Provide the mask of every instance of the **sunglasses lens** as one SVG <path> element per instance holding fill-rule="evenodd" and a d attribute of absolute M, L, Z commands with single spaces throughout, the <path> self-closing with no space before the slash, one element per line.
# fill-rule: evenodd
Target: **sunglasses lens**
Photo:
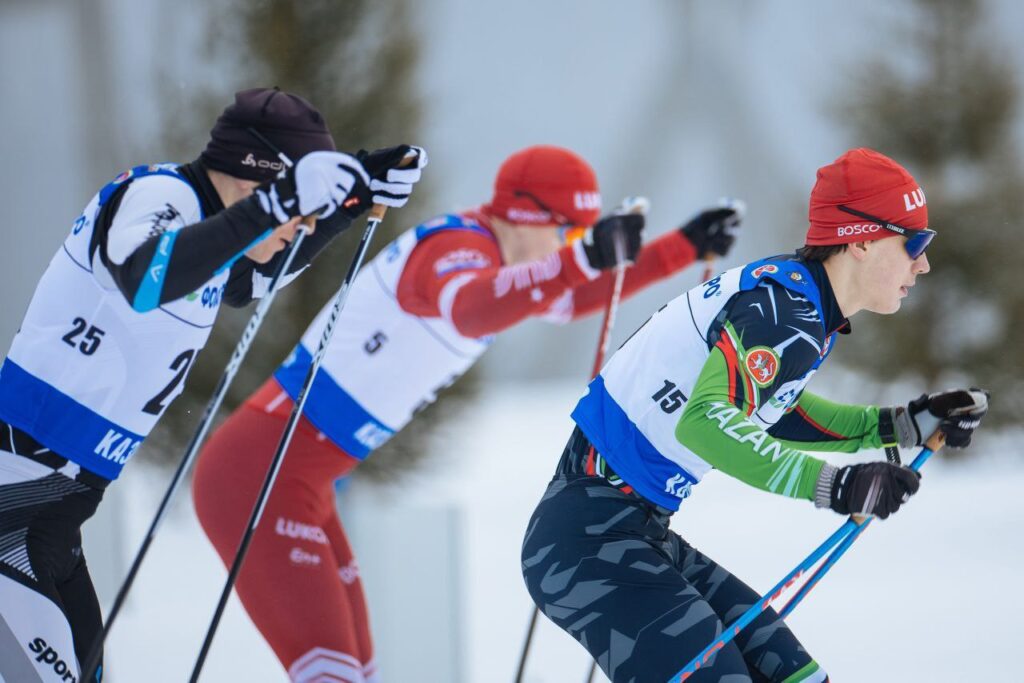
<path fill-rule="evenodd" d="M 583 237 L 586 232 L 587 228 L 586 226 L 564 225 L 559 227 L 559 236 L 563 245 L 570 245 Z"/>
<path fill-rule="evenodd" d="M 924 253 L 935 236 L 936 233 L 932 231 L 922 231 L 908 238 L 905 246 L 908 254 L 911 258 L 916 260 Z"/>

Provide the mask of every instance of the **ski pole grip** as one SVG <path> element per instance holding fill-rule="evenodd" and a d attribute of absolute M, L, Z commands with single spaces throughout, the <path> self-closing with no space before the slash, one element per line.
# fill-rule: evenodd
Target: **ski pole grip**
<path fill-rule="evenodd" d="M 714 265 L 716 258 L 712 253 L 704 256 L 704 267 L 701 278 L 702 283 L 710 280 L 714 272 Z"/>
<path fill-rule="evenodd" d="M 926 441 L 925 446 L 934 452 L 936 452 L 944 446 L 946 437 L 944 433 L 940 430 L 935 430 L 937 431 Z"/>
<path fill-rule="evenodd" d="M 315 214 L 311 214 L 311 215 L 303 217 L 300 223 L 308 228 L 307 233 L 312 233 L 315 229 L 316 222 L 317 218 Z"/>
<path fill-rule="evenodd" d="M 383 219 L 388 208 L 386 205 L 375 203 L 371 209 L 368 217 L 373 220 L 379 221 Z M 402 159 L 395 168 L 405 168 L 412 164 L 417 159 L 417 153 L 410 150 Z"/>

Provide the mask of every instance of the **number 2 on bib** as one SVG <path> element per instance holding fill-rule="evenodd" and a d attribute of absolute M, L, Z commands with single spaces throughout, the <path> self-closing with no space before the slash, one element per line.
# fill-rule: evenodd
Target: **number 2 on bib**
<path fill-rule="evenodd" d="M 150 399 L 141 410 L 146 413 L 159 416 L 166 406 L 164 402 L 167 398 L 184 379 L 196 353 L 196 349 L 188 349 L 177 356 L 170 365 L 170 370 L 177 372 L 169 383 L 157 394 Z"/>

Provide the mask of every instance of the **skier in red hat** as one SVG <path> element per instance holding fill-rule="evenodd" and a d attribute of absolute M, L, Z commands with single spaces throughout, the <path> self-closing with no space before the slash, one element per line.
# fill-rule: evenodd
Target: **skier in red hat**
<path fill-rule="evenodd" d="M 513 154 L 500 167 L 491 201 L 476 209 L 436 217 L 405 232 L 382 250 L 357 277 L 308 398 L 304 412 L 236 585 L 241 601 L 294 681 L 332 680 L 377 681 L 366 606 L 356 563 L 335 510 L 333 482 L 353 469 L 475 363 L 498 332 L 532 316 L 563 323 L 601 310 L 610 289 L 610 270 L 616 266 L 616 234 L 624 238 L 626 260 L 634 263 L 624 280 L 625 297 L 709 255 L 726 255 L 741 217 L 733 205 L 710 209 L 640 249 L 644 217 L 637 214 L 600 216 L 601 198 L 595 173 L 581 157 L 564 148 L 535 145 Z M 200 456 L 193 484 L 194 503 L 202 526 L 226 564 L 231 563 L 259 487 L 309 367 L 330 307 L 316 318 L 286 361 L 215 433 Z M 567 245 L 562 236 L 569 227 L 586 228 L 583 238 Z"/>
<path fill-rule="evenodd" d="M 805 387 L 833 349 L 839 335 L 850 333 L 849 317 L 862 310 L 894 314 L 919 278 L 930 270 L 926 249 L 936 233 L 929 229 L 925 194 L 911 175 L 898 163 L 872 150 L 854 148 L 820 169 L 811 195 L 806 245 L 795 253 L 767 258 L 724 272 L 664 305 L 608 361 L 571 414 L 576 424 L 552 480 L 531 518 L 522 550 L 522 572 L 538 609 L 582 644 L 613 683 L 680 681 L 678 673 L 761 596 L 669 528 L 670 517 L 712 468 L 765 491 L 810 502 L 843 515 L 889 517 L 919 489 L 919 474 L 899 462 L 898 449 L 919 446 L 940 429 L 951 448 L 966 448 L 987 410 L 987 392 L 967 388 L 922 395 L 906 404 L 887 407 L 839 404 L 811 394 Z M 712 651 L 686 680 L 692 683 L 718 682 L 824 683 L 829 677 L 770 608 L 721 648 Z M 886 448 L 888 461 L 837 466 L 809 455 L 807 451 L 851 452 Z"/>

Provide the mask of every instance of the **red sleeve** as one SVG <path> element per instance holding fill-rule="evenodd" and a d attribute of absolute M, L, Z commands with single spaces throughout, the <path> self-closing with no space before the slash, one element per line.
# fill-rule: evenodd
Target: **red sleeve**
<path fill-rule="evenodd" d="M 696 260 L 696 251 L 692 243 L 679 230 L 673 230 L 644 245 L 636 264 L 626 270 L 622 295 L 624 299 L 653 283 L 672 275 Z M 615 271 L 606 271 L 597 279 L 583 284 L 574 289 L 572 319 L 577 319 L 603 309 L 611 291 Z"/>
<path fill-rule="evenodd" d="M 566 292 L 596 277 L 598 273 L 588 267 L 580 245 L 563 248 L 542 260 L 502 267 L 500 252 L 495 242 L 478 233 L 452 230 L 440 232 L 427 238 L 413 249 L 399 281 L 397 296 L 402 309 L 415 316 L 448 318 L 461 334 L 471 337 L 481 337 L 499 332 L 528 317 L 546 312 Z"/>

